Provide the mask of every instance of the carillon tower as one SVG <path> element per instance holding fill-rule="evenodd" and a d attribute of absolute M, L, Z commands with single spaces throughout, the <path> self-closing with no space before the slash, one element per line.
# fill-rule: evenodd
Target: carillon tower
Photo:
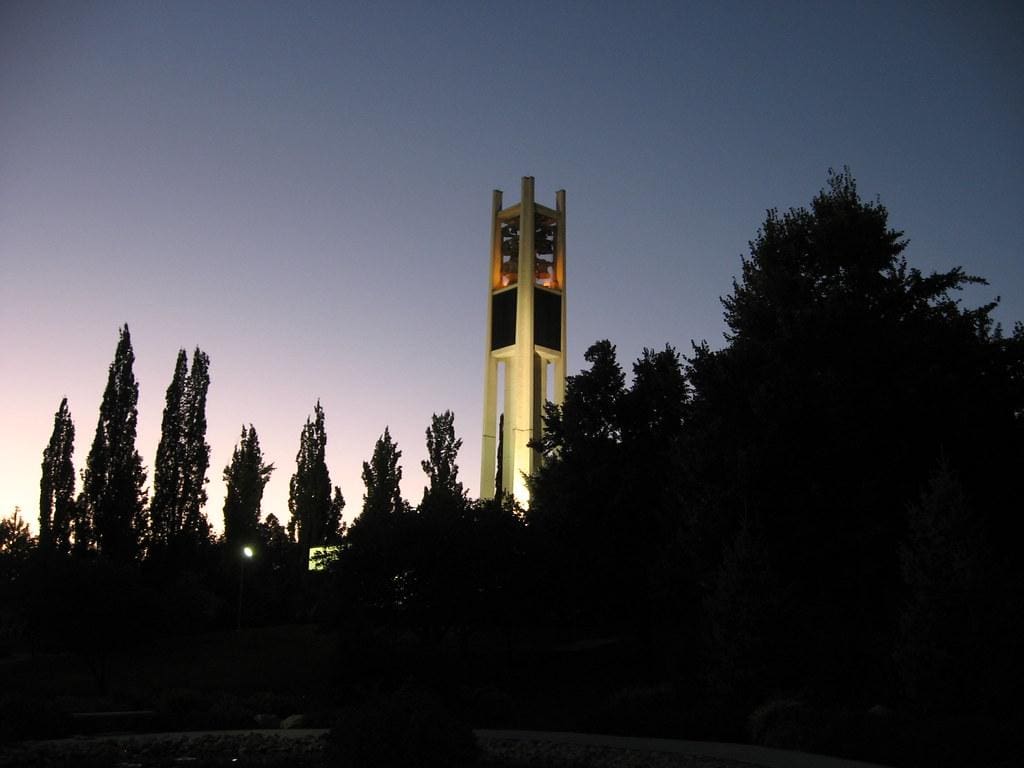
<path fill-rule="evenodd" d="M 487 312 L 483 435 L 480 491 L 482 499 L 495 496 L 499 439 L 499 413 L 504 415 L 501 439 L 500 487 L 524 506 L 529 506 L 529 496 L 524 477 L 538 469 L 540 454 L 527 444 L 541 433 L 542 404 L 549 399 L 561 405 L 564 397 L 566 349 L 565 192 L 557 191 L 555 210 L 534 202 L 534 177 L 523 177 L 521 201 L 504 209 L 500 189 L 493 192 L 492 230 Z"/>

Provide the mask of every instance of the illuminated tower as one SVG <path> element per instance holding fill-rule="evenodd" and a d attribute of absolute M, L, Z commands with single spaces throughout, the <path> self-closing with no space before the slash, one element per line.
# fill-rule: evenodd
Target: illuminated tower
<path fill-rule="evenodd" d="M 560 405 L 564 399 L 566 346 L 565 263 L 565 190 L 556 192 L 556 210 L 534 203 L 534 178 L 523 177 L 521 202 L 502 209 L 502 191 L 493 192 L 492 231 L 487 312 L 483 435 L 480 491 L 482 499 L 495 496 L 499 412 L 503 413 L 501 488 L 526 507 L 530 500 L 524 478 L 537 470 L 540 454 L 527 444 L 541 433 L 542 404 L 549 399 Z"/>

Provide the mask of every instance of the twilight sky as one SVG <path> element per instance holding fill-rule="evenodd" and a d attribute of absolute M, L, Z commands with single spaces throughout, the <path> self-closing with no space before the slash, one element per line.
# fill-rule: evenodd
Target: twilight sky
<path fill-rule="evenodd" d="M 287 491 L 302 425 L 319 397 L 326 410 L 329 470 L 348 501 L 348 520 L 362 508 L 361 464 L 387 424 L 403 451 L 404 493 L 415 504 L 423 491 L 424 432 L 432 413 L 452 408 L 463 443 L 461 477 L 474 494 L 478 484 L 491 189 L 504 189 L 506 205 L 518 201 L 521 176 L 535 176 L 538 202 L 553 207 L 555 189 L 567 189 L 569 372 L 580 370 L 585 347 L 599 338 L 612 339 L 627 370 L 644 346 L 689 349 L 691 339 L 723 344 L 721 304 L 768 207 L 803 205 L 825 184 L 827 168 L 849 165 L 865 198 L 879 197 L 911 242 L 907 260 L 926 271 L 961 265 L 992 283 L 963 296 L 972 305 L 1003 296 L 996 317 L 1008 328 L 1024 314 L 1024 6 L 1016 2 L 894 3 L 478 2 L 339 3 L 3 1 L 0 16 L 0 516 L 19 505 L 36 526 L 41 458 L 61 396 L 67 396 L 77 431 L 75 467 L 84 467 L 120 325 L 130 325 L 140 387 L 138 448 L 151 469 L 177 349 L 199 346 L 212 357 L 207 437 L 212 450 L 207 516 L 221 528 L 222 473 L 243 424 L 254 423 L 274 473 L 262 509 L 287 521 Z"/>

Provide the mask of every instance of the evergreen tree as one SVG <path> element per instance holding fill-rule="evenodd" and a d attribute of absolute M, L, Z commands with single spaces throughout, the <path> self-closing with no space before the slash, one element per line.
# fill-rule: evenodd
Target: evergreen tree
<path fill-rule="evenodd" d="M 144 490 L 145 472 L 140 455 L 135 448 L 137 421 L 138 386 L 133 373 L 134 356 L 128 325 L 119 331 L 119 339 L 103 396 L 97 428 L 84 472 L 81 502 L 85 504 L 85 515 L 100 551 L 107 558 L 116 562 L 126 562 L 139 557 L 141 544 L 146 532 L 145 504 L 147 495 Z M 80 548 L 87 544 L 78 537 L 87 533 L 83 524 L 80 531 L 76 531 L 76 544 Z"/>
<path fill-rule="evenodd" d="M 454 423 L 454 416 L 451 411 L 446 411 L 442 414 L 433 414 L 431 424 L 426 431 L 427 459 L 421 461 L 422 469 L 429 477 L 429 486 L 424 488 L 421 510 L 450 506 L 461 507 L 466 502 L 466 495 L 462 484 L 458 479 L 457 455 L 463 441 L 455 436 Z"/>
<path fill-rule="evenodd" d="M 604 339 L 593 344 L 583 355 L 591 367 L 567 378 L 564 404 L 545 403 L 543 435 L 532 444 L 545 456 L 540 470 L 530 479 L 531 503 L 528 518 L 532 537 L 539 548 L 548 571 L 543 578 L 555 587 L 544 597 L 554 602 L 550 610 L 579 628 L 588 627 L 601 631 L 616 631 L 634 619 L 627 615 L 640 600 L 634 589 L 636 578 L 624 579 L 622 533 L 635 523 L 622 509 L 624 501 L 634 490 L 627 485 L 623 469 L 628 457 L 622 446 L 622 409 L 626 392 L 623 371 L 617 360 L 615 346 Z"/>
<path fill-rule="evenodd" d="M 317 400 L 313 420 L 307 419 L 300 437 L 300 446 L 296 457 L 297 469 L 290 482 L 289 509 L 292 515 L 288 527 L 289 533 L 305 552 L 312 546 L 321 546 L 336 533 L 328 528 L 332 518 L 332 488 L 325 460 L 326 436 L 323 408 Z"/>
<path fill-rule="evenodd" d="M 209 525 L 202 508 L 207 498 L 205 488 L 210 449 L 205 440 L 206 425 L 205 408 L 209 380 L 207 355 L 197 347 L 193 354 L 192 367 L 189 371 L 185 349 L 179 351 L 172 381 L 168 388 L 154 475 L 154 497 L 151 505 L 152 539 L 157 546 L 169 546 L 173 541 L 193 545 L 209 539 Z"/>
<path fill-rule="evenodd" d="M 545 406 L 543 434 L 534 446 L 547 457 L 577 452 L 588 453 L 600 446 L 604 448 L 620 441 L 622 429 L 620 414 L 625 388 L 625 376 L 617 360 L 615 347 L 608 339 L 595 342 L 583 355 L 590 365 L 589 369 L 567 379 L 565 402 L 560 406 L 547 402 Z"/>
<path fill-rule="evenodd" d="M 231 462 L 224 470 L 223 475 L 226 486 L 226 491 L 223 510 L 225 539 L 233 549 L 240 545 L 256 541 L 258 536 L 262 498 L 265 486 L 275 468 L 273 464 L 265 464 L 256 430 L 251 426 L 242 428 L 239 444 L 234 449 Z"/>
<path fill-rule="evenodd" d="M 71 539 L 71 529 L 76 510 L 74 495 L 75 478 L 72 458 L 74 449 L 74 428 L 66 398 L 63 398 L 55 415 L 53 429 L 48 445 L 43 454 L 40 488 L 39 548 L 66 554 L 70 551 Z"/>
<path fill-rule="evenodd" d="M 33 542 L 28 522 L 22 517 L 20 507 L 16 506 L 9 517 L 0 519 L 0 555 L 10 557 L 22 561 L 26 559 L 31 549 Z"/>
<path fill-rule="evenodd" d="M 974 707 L 983 704 L 983 692 L 991 690 L 991 681 L 978 672 L 985 667 L 976 652 L 977 634 L 985 628 L 986 564 L 991 559 L 985 554 L 983 536 L 958 481 L 944 463 L 930 480 L 919 501 L 908 508 L 907 540 L 901 550 L 901 562 L 906 599 L 900 617 L 900 629 L 895 658 L 905 696 L 920 707 L 935 711 L 955 711 L 969 701 Z M 989 648 L 989 654 L 996 650 L 994 642 Z"/>
<path fill-rule="evenodd" d="M 706 344 L 697 346 L 686 373 L 693 392 L 687 407 L 684 466 L 693 492 L 688 540 L 695 542 L 697 583 L 711 584 L 722 567 L 722 554 L 737 537 L 742 519 L 758 520 L 763 569 L 786 595 L 775 623 L 788 627 L 788 653 L 776 657 L 759 682 L 765 695 L 779 679 L 797 681 L 817 695 L 866 700 L 879 695 L 892 678 L 890 650 L 899 611 L 899 542 L 907 526 L 907 511 L 940 456 L 946 456 L 981 518 L 1005 518 L 1004 534 L 1019 530 L 1007 477 L 1021 457 L 1020 427 L 1015 425 L 1013 394 L 992 332 L 991 305 L 963 309 L 952 294 L 967 285 L 984 282 L 958 268 L 928 275 L 907 266 L 903 233 L 890 227 L 888 213 L 882 203 L 862 201 L 849 170 L 829 175 L 828 184 L 806 208 L 769 212 L 730 295 L 723 299 L 728 346 L 713 353 Z M 975 527 L 986 528 L 990 520 L 976 519 Z"/>
<path fill-rule="evenodd" d="M 377 440 L 370 462 L 364 462 L 362 475 L 366 490 L 364 496 L 364 500 L 362 516 L 370 518 L 386 518 L 406 512 L 408 506 L 401 496 L 400 485 L 402 470 L 398 463 L 402 453 L 393 441 L 386 426 L 381 437 Z"/>
<path fill-rule="evenodd" d="M 26 566 L 32 554 L 35 541 L 31 535 L 28 523 L 21 514 L 20 507 L 16 506 L 8 518 L 0 518 L 0 605 L 5 613 L 22 595 Z"/>

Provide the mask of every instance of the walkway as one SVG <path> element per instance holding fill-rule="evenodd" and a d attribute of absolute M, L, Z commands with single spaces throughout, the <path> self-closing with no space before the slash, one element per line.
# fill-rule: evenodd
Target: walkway
<path fill-rule="evenodd" d="M 645 752 L 657 752 L 692 755 L 746 763 L 763 768 L 885 768 L 879 765 L 839 758 L 751 745 L 709 742 L 557 732 L 545 732 L 502 730 L 476 730 L 477 736 L 483 739 L 506 739 L 601 747 Z"/>

